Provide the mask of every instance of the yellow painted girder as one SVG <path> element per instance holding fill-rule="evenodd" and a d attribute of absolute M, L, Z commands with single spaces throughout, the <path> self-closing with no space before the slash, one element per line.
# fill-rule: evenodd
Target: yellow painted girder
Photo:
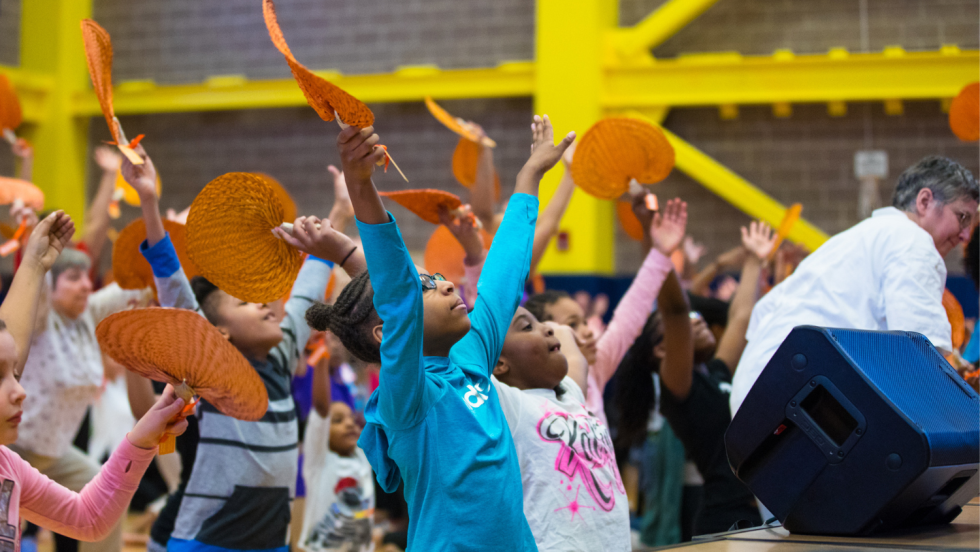
<path fill-rule="evenodd" d="M 55 82 L 52 77 L 14 67 L 0 65 L 0 74 L 7 76 L 14 88 L 20 102 L 25 123 L 38 123 L 43 121 L 45 116 L 45 101 Z"/>
<path fill-rule="evenodd" d="M 899 48 L 889 48 L 880 53 L 850 54 L 843 50 L 834 50 L 827 54 L 795 55 L 790 52 L 778 52 L 772 56 L 744 56 L 734 53 L 687 55 L 668 60 L 655 60 L 648 55 L 643 63 L 619 63 L 607 66 L 603 104 L 607 108 L 621 108 L 668 105 L 674 107 L 720 105 L 860 101 L 934 99 L 954 97 L 965 84 L 980 79 L 980 50 L 962 50 L 948 46 L 938 51 L 906 52 Z"/>
<path fill-rule="evenodd" d="M 719 0 L 669 0 L 663 4 L 641 21 L 632 27 L 612 30 L 610 37 L 616 55 L 628 59 L 646 52 L 667 40 L 717 2 Z"/>
<path fill-rule="evenodd" d="M 778 228 L 787 208 L 772 197 L 692 145 L 666 129 L 660 127 L 675 150 L 675 168 L 685 173 L 724 200 L 753 218 L 762 220 Z M 828 239 L 828 235 L 818 228 L 801 217 L 793 227 L 788 239 L 814 251 Z M 651 121 L 644 114 L 631 111 L 630 116 Z"/>
<path fill-rule="evenodd" d="M 535 94 L 534 62 L 508 62 L 493 68 L 442 70 L 433 66 L 405 67 L 388 74 L 343 75 L 336 72 L 322 71 L 317 73 L 363 101 L 370 103 L 420 101 L 427 95 L 439 99 L 503 97 L 525 97 Z M 122 82 L 114 91 L 114 107 L 117 114 L 132 114 L 293 107 L 307 104 L 294 79 L 250 81 L 244 77 L 232 75 L 212 78 L 203 83 L 182 85 L 155 86 L 151 81 Z M 75 98 L 75 112 L 80 115 L 99 115 L 99 103 L 93 92 L 89 91 Z"/>

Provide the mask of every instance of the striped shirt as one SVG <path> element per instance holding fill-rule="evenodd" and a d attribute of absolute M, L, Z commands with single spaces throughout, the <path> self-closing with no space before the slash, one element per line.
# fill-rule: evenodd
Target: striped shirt
<path fill-rule="evenodd" d="M 294 404 L 290 391 L 290 379 L 311 331 L 303 318 L 307 309 L 323 294 L 332 264 L 310 258 L 301 269 L 286 307 L 286 315 L 281 325 L 283 340 L 263 361 L 250 361 L 264 383 L 269 395 L 269 408 L 259 421 L 246 422 L 223 415 L 204 400 L 198 410 L 200 437 L 194 466 L 186 487 L 168 549 L 177 551 L 198 550 L 287 550 L 291 500 L 294 496 L 298 465 L 298 430 Z M 168 237 L 151 248 L 141 248 L 153 268 L 161 305 L 201 311 Z"/>

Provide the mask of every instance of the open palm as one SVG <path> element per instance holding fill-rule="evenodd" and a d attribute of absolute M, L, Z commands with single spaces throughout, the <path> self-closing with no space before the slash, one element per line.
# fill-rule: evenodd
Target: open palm
<path fill-rule="evenodd" d="M 678 197 L 667 202 L 662 212 L 655 215 L 650 231 L 653 242 L 655 248 L 666 256 L 670 256 L 680 245 L 686 233 L 687 213 L 687 204 Z"/>
<path fill-rule="evenodd" d="M 775 240 L 775 236 L 770 226 L 764 222 L 758 221 L 752 221 L 748 229 L 741 227 L 741 235 L 744 248 L 761 260 L 766 259 L 772 250 Z"/>

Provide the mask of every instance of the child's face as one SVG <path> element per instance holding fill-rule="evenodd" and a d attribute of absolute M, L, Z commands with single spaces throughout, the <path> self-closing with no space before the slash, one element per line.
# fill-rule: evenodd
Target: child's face
<path fill-rule="evenodd" d="M 596 358 L 596 342 L 595 335 L 589 327 L 582 306 L 576 301 L 566 296 L 556 302 L 545 307 L 549 319 L 561 325 L 567 325 L 576 333 L 581 350 L 589 365 L 594 365 Z"/>
<path fill-rule="evenodd" d="M 59 274 L 51 294 L 51 303 L 56 312 L 65 317 L 74 320 L 83 314 L 87 306 L 89 296 L 92 292 L 92 284 L 87 271 L 81 268 L 70 268 Z"/>
<path fill-rule="evenodd" d="M 465 304 L 457 292 L 453 283 L 448 281 L 434 281 L 435 289 L 423 290 L 424 324 L 424 348 L 428 351 L 440 354 L 448 354 L 449 348 L 465 336 L 470 329 L 470 322 Z M 428 275 L 421 267 L 417 267 L 420 275 Z"/>
<path fill-rule="evenodd" d="M 227 335 L 231 343 L 248 357 L 260 359 L 265 358 L 270 350 L 281 342 L 283 335 L 275 311 L 266 304 L 256 303 L 248 303 L 235 298 L 225 292 L 218 290 L 213 293 L 218 294 L 217 300 L 217 313 L 221 323 L 216 326 Z"/>
<path fill-rule="evenodd" d="M 524 307 L 519 307 L 514 316 L 504 341 L 500 358 L 494 373 L 501 381 L 522 390 L 531 389 L 552 389 L 558 386 L 568 371 L 566 358 L 561 351 L 559 341 L 550 327 L 540 322 Z"/>
<path fill-rule="evenodd" d="M 25 391 L 14 372 L 17 356 L 16 346 L 12 336 L 6 331 L 0 331 L 0 444 L 5 445 L 13 443 L 18 439 L 18 427 L 21 421 L 22 405 L 26 395 Z"/>
<path fill-rule="evenodd" d="M 337 401 L 331 403 L 329 411 L 329 421 L 330 425 L 329 444 L 330 450 L 341 456 L 349 456 L 354 453 L 360 433 L 360 429 L 355 422 L 353 414 L 349 406 L 345 403 Z"/>

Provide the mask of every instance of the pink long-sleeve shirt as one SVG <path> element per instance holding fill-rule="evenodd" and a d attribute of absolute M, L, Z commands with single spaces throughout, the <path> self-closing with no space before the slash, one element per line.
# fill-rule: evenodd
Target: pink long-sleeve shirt
<path fill-rule="evenodd" d="M 653 305 L 666 278 L 674 267 L 670 259 L 655 249 L 651 249 L 630 287 L 621 299 L 608 326 L 596 344 L 596 362 L 590 366 L 587 381 L 586 408 L 601 420 L 604 424 L 608 425 L 604 409 L 603 392 L 608 382 L 615 373 L 621 361 L 641 332 L 652 310 Z"/>
<path fill-rule="evenodd" d="M 20 516 L 33 523 L 74 539 L 85 541 L 96 541 L 106 536 L 126 510 L 143 474 L 155 455 L 157 449 L 140 449 L 124 439 L 97 476 L 77 494 L 51 480 L 5 446 L 0 447 L 0 549 L 12 544 L 15 552 L 20 551 Z"/>

